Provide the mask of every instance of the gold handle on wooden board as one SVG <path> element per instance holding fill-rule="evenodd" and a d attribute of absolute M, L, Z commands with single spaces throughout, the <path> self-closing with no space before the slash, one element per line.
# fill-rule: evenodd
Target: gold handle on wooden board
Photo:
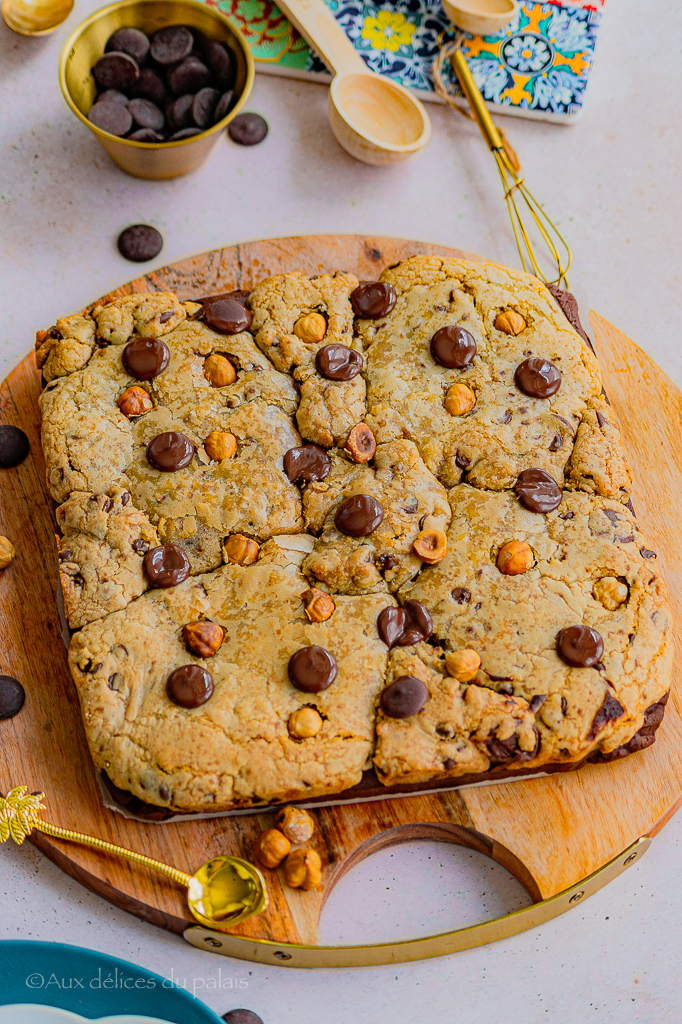
<path fill-rule="evenodd" d="M 378 966 L 427 959 L 459 952 L 507 938 L 558 917 L 602 888 L 643 856 L 651 844 L 651 837 L 645 836 L 593 873 L 563 892 L 530 906 L 501 917 L 444 933 L 389 943 L 351 946 L 314 946 L 274 942 L 222 933 L 195 926 L 185 929 L 184 938 L 196 948 L 244 960 L 271 965 L 298 968 L 348 968 Z"/>

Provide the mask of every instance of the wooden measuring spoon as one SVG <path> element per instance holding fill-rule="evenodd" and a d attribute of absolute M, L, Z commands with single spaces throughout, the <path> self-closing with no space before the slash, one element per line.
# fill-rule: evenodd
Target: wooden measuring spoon
<path fill-rule="evenodd" d="M 519 6 L 518 0 L 443 0 L 443 7 L 450 20 L 459 28 L 476 35 L 495 35 L 502 31 L 516 16 Z"/>
<path fill-rule="evenodd" d="M 431 138 L 431 121 L 422 104 L 406 88 L 370 70 L 355 50 L 323 0 L 278 0 L 278 5 L 334 73 L 328 102 L 331 128 L 339 143 L 350 155 L 363 162 L 375 165 L 388 165 L 407 159 L 425 147 Z"/>

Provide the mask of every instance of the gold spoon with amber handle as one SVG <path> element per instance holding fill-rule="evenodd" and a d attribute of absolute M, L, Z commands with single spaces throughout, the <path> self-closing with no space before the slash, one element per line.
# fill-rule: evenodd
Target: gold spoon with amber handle
<path fill-rule="evenodd" d="M 41 819 L 38 813 L 46 809 L 41 802 L 44 797 L 42 793 L 29 794 L 26 786 L 20 786 L 11 790 L 5 798 L 0 797 L 0 844 L 12 839 L 20 846 L 34 829 L 53 837 L 88 846 L 124 858 L 161 874 L 188 888 L 188 905 L 192 914 L 201 924 L 218 931 L 226 931 L 248 918 L 263 912 L 268 904 L 266 883 L 260 871 L 246 860 L 229 856 L 219 856 L 202 865 L 194 875 L 190 875 L 146 856 L 114 845 L 102 840 L 61 828 Z"/>

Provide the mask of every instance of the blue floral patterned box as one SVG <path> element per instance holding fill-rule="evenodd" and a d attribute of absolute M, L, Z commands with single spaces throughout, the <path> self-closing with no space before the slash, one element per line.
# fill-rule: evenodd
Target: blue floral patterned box
<path fill-rule="evenodd" d="M 568 0 L 564 2 L 522 2 L 517 17 L 502 34 L 482 37 L 466 34 L 462 47 L 474 77 L 489 107 L 502 113 L 561 122 L 573 122 L 580 116 L 593 60 L 604 0 L 588 3 Z M 357 0 L 325 0 L 356 49 L 372 70 L 382 73 L 413 89 L 422 99 L 438 101 L 433 84 L 432 64 L 443 41 L 452 39 L 452 28 L 439 0 L 392 0 L 380 4 Z M 329 71 L 271 0 L 206 0 L 221 9 L 239 25 L 249 41 L 259 71 L 329 82 Z M 452 92 L 460 93 L 454 74 L 448 67 Z"/>

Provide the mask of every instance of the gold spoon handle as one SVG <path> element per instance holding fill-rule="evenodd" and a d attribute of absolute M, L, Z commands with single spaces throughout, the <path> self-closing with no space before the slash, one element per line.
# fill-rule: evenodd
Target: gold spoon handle
<path fill-rule="evenodd" d="M 179 870 L 141 854 L 133 852 L 102 840 L 59 827 L 45 821 L 41 820 L 35 822 L 34 827 L 39 831 L 51 836 L 91 847 L 101 851 L 119 856 L 137 864 L 144 866 L 165 876 L 182 885 L 189 887 L 191 876 Z"/>

